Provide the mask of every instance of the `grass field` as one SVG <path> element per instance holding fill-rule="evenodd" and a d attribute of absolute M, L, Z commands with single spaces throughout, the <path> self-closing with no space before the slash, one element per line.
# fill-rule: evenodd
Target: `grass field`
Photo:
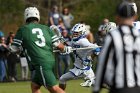
<path fill-rule="evenodd" d="M 31 93 L 30 84 L 29 80 L 28 82 L 21 82 L 7 83 L 0 83 L 0 93 Z M 81 80 L 71 80 L 73 81 L 68 81 L 66 91 L 66 93 L 91 93 L 91 88 L 83 87 L 82 88 L 79 84 L 83 81 Z M 43 87 L 42 86 L 41 91 L 43 93 L 50 93 Z M 109 91 L 107 89 L 103 89 L 101 93 L 106 93 Z"/>

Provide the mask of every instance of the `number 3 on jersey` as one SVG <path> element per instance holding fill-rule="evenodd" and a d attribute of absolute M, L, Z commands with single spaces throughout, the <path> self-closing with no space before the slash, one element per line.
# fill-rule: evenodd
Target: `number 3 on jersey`
<path fill-rule="evenodd" d="M 37 35 L 37 38 L 41 40 L 35 41 L 35 44 L 39 46 L 40 47 L 44 47 L 45 45 L 45 36 L 44 38 L 43 33 L 41 29 L 39 28 L 34 28 L 33 30 L 32 28 L 32 33 Z"/>

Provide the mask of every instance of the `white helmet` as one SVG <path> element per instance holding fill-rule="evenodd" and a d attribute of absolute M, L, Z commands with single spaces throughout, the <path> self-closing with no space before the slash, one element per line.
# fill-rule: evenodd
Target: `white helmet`
<path fill-rule="evenodd" d="M 38 19 L 38 21 L 40 21 L 40 17 L 39 10 L 35 7 L 29 7 L 25 9 L 24 15 L 24 19 L 25 21 L 29 18 L 34 17 Z"/>
<path fill-rule="evenodd" d="M 86 28 L 85 24 L 77 23 L 79 24 L 75 24 L 72 29 L 71 32 L 72 30 L 72 37 L 73 39 L 77 39 L 81 37 L 82 36 L 84 36 L 86 32 Z"/>
<path fill-rule="evenodd" d="M 116 27 L 116 23 L 112 22 L 109 22 L 105 24 L 103 28 L 104 31 L 108 32 L 115 29 Z"/>
<path fill-rule="evenodd" d="M 128 4 L 131 5 L 137 15 L 137 8 L 136 3 L 133 2 Z"/>

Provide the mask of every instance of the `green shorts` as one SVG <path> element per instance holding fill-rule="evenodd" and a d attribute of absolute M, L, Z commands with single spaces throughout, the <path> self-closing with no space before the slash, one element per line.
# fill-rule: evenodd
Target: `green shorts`
<path fill-rule="evenodd" d="M 32 78 L 32 82 L 33 82 L 41 86 L 42 85 L 46 87 L 51 87 L 57 84 L 57 81 L 55 76 L 53 72 L 53 65 L 52 67 L 50 66 L 49 68 L 47 64 L 43 64 L 45 65 L 35 66 L 35 70 L 32 72 L 34 72 Z"/>

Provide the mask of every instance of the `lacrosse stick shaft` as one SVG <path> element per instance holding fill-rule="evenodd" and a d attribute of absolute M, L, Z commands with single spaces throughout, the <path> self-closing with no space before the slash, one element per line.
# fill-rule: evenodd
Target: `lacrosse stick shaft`
<path fill-rule="evenodd" d="M 73 48 L 72 51 L 77 50 L 84 50 L 89 49 L 93 49 L 93 50 L 97 48 L 101 48 L 101 46 L 97 47 L 96 48 L 94 47 L 90 47 L 78 48 Z M 60 52 L 60 50 L 53 50 L 53 52 Z"/>

